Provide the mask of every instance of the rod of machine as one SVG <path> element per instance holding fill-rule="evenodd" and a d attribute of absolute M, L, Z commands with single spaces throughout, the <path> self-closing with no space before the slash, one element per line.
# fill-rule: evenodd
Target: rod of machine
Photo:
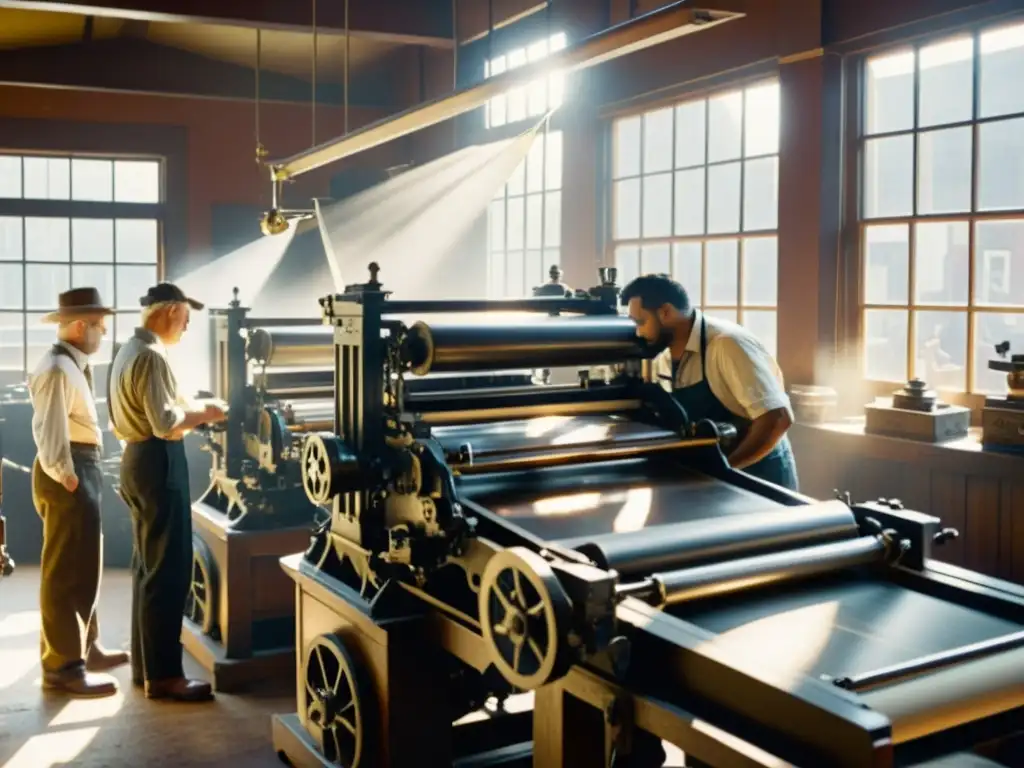
<path fill-rule="evenodd" d="M 631 532 L 599 535 L 560 541 L 561 545 L 581 552 L 603 569 L 616 571 L 625 576 L 646 575 L 659 570 L 674 569 L 714 559 L 726 559 L 850 539 L 858 535 L 857 521 L 848 507 L 840 501 L 832 500 L 817 504 L 741 514 L 728 514 Z"/>
<path fill-rule="evenodd" d="M 743 14 L 693 9 L 688 2 L 678 2 L 615 26 L 550 55 L 545 60 L 514 69 L 487 79 L 478 84 L 424 104 L 289 157 L 270 163 L 271 177 L 275 182 L 291 178 L 481 107 L 494 97 L 556 71 L 572 72 L 599 64 L 743 15 Z"/>
<path fill-rule="evenodd" d="M 421 375 L 431 372 L 488 370 L 499 367 L 522 366 L 533 368 L 613 364 L 642 359 L 650 352 L 637 336 L 635 324 L 629 319 L 615 316 L 603 318 L 552 318 L 541 321 L 495 325 L 466 323 L 429 325 L 419 321 L 409 329 L 402 346 L 402 360 L 414 374 Z"/>
<path fill-rule="evenodd" d="M 334 391 L 333 387 L 301 386 L 266 389 L 266 394 L 270 397 L 280 400 L 308 400 L 312 399 L 319 400 L 333 396 Z"/>
<path fill-rule="evenodd" d="M 332 368 L 325 368 L 321 370 L 253 372 L 253 385 L 273 396 L 286 397 L 285 393 L 292 390 L 302 390 L 311 388 L 330 389 L 329 393 L 323 396 L 326 400 L 333 398 L 334 372 Z"/>
<path fill-rule="evenodd" d="M 589 297 L 562 298 L 558 297 L 546 297 L 542 298 L 512 299 L 412 300 L 387 301 L 387 313 L 382 320 L 387 323 L 400 315 L 443 314 L 510 312 L 556 314 L 613 315 L 617 314 L 615 307 L 604 301 Z"/>
<path fill-rule="evenodd" d="M 265 328 L 256 328 L 250 332 L 246 345 L 246 355 L 249 360 L 271 367 L 319 367 L 334 366 L 334 355 L 333 336 L 329 330 L 308 331 L 276 330 L 269 330 Z"/>
<path fill-rule="evenodd" d="M 296 434 L 331 431 L 334 427 L 334 423 L 333 418 L 329 420 L 310 421 L 294 424 L 290 424 L 287 428 L 290 433 Z"/>
<path fill-rule="evenodd" d="M 574 406 L 592 404 L 603 406 L 615 401 L 632 400 L 635 396 L 630 387 L 619 385 L 603 385 L 584 389 L 571 385 L 560 385 L 477 389 L 460 392 L 456 398 L 445 392 L 406 392 L 403 405 L 406 411 L 420 415 L 439 414 L 503 409 L 538 408 L 548 410 L 537 415 L 573 415 L 570 411 Z M 612 412 L 610 406 L 602 412 Z M 591 408 L 585 412 L 596 412 Z"/>
<path fill-rule="evenodd" d="M 1024 648 L 1024 630 L 1006 635 L 914 659 L 904 663 L 889 666 L 867 672 L 859 675 L 837 678 L 832 681 L 835 685 L 848 690 L 860 692 L 920 675 L 954 664 L 961 663 L 1015 649 Z"/>
<path fill-rule="evenodd" d="M 268 328 L 305 327 L 318 325 L 320 321 L 318 317 L 296 318 L 269 318 L 250 317 L 242 319 L 241 326 L 244 328 L 256 329 L 257 328 Z"/>
<path fill-rule="evenodd" d="M 830 543 L 654 574 L 641 585 L 620 585 L 617 591 L 622 595 L 643 596 L 657 608 L 742 591 L 747 589 L 829 573 L 839 570 L 883 561 L 890 548 L 883 537 L 867 536 L 846 541 Z"/>

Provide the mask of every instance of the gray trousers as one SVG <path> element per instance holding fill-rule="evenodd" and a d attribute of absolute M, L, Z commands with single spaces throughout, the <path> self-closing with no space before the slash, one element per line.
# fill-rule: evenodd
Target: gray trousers
<path fill-rule="evenodd" d="M 102 571 L 102 537 L 101 524 L 102 476 L 99 450 L 94 447 L 72 444 L 72 454 L 79 485 L 73 494 L 42 471 L 37 459 L 33 466 L 32 481 L 34 505 L 43 523 L 43 542 L 40 565 L 41 661 L 44 672 L 57 672 L 83 665 L 98 636 L 96 610 Z"/>

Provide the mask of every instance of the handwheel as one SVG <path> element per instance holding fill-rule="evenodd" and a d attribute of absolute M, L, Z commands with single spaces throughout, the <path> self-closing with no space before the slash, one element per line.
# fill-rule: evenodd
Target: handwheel
<path fill-rule="evenodd" d="M 202 630 L 203 634 L 211 635 L 216 625 L 216 595 L 217 591 L 216 572 L 212 557 L 206 543 L 197 535 L 193 535 L 192 546 L 193 551 L 191 581 L 184 612 L 185 617 Z"/>
<path fill-rule="evenodd" d="M 570 601 L 548 563 L 536 553 L 522 547 L 513 547 L 499 552 L 490 558 L 483 572 L 479 594 L 479 612 L 483 635 L 491 650 L 494 664 L 505 679 L 521 691 L 533 690 L 565 674 L 568 669 L 567 638 L 571 614 Z"/>
<path fill-rule="evenodd" d="M 307 647 L 303 672 L 305 687 L 303 695 L 307 729 L 317 742 L 322 756 L 333 764 L 348 768 L 359 768 L 367 754 L 366 735 L 366 719 L 370 713 L 369 689 L 360 671 L 342 642 L 335 634 L 317 636 Z"/>
<path fill-rule="evenodd" d="M 330 502 L 333 496 L 331 492 L 331 459 L 328 445 L 324 439 L 318 435 L 309 435 L 303 445 L 301 460 L 303 487 L 311 502 L 317 505 L 324 505 Z"/>

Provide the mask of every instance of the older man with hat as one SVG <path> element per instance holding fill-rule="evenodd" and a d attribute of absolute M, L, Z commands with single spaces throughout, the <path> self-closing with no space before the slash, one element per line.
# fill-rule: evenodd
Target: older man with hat
<path fill-rule="evenodd" d="M 194 701 L 211 699 L 210 684 L 184 677 L 180 636 L 184 608 L 190 584 L 192 556 L 191 500 L 188 468 L 182 437 L 197 426 L 224 421 L 226 412 L 214 404 L 197 411 L 186 403 L 167 359 L 166 347 L 179 342 L 189 323 L 191 309 L 203 309 L 203 304 L 186 296 L 181 289 L 170 283 L 159 283 L 141 297 L 142 324 L 116 354 L 109 379 L 109 409 L 116 436 L 126 442 L 121 465 L 121 495 L 131 510 L 135 540 L 132 617 L 133 683 L 144 687 L 147 698 Z"/>
<path fill-rule="evenodd" d="M 128 662 L 127 653 L 106 651 L 97 643 L 98 627 L 96 608 L 102 569 L 101 505 L 103 479 L 100 466 L 102 435 L 98 422 L 89 357 L 98 351 L 106 331 L 105 319 L 114 312 L 104 305 L 96 288 L 76 288 L 59 295 L 59 309 L 45 316 L 43 321 L 58 324 L 57 341 L 44 355 L 28 381 L 34 412 L 31 428 L 38 452 L 32 470 L 33 500 L 43 524 L 40 597 L 41 611 L 41 657 L 44 687 L 77 696 L 103 696 L 115 693 L 118 687 L 110 675 L 94 674 Z"/>

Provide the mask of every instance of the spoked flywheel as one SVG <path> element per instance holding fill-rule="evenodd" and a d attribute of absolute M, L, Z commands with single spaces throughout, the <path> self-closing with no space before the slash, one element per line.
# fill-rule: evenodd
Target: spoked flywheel
<path fill-rule="evenodd" d="M 566 642 L 571 611 L 570 601 L 549 565 L 540 555 L 521 547 L 514 547 L 498 552 L 489 560 L 483 572 L 479 594 L 480 621 L 485 640 L 490 647 L 494 665 L 508 682 L 522 690 L 533 690 L 563 675 L 568 669 Z"/>
<path fill-rule="evenodd" d="M 192 546 L 193 553 L 190 588 L 186 600 L 184 616 L 208 635 L 212 634 L 217 624 L 216 607 L 217 580 L 216 568 L 208 546 L 198 535 L 193 535 Z"/>
<path fill-rule="evenodd" d="M 305 689 L 302 698 L 305 709 L 307 729 L 316 742 L 324 759 L 344 768 L 358 768 L 367 760 L 366 721 L 370 714 L 369 690 L 360 671 L 342 642 L 335 634 L 317 636 L 307 647 L 303 673 Z"/>

